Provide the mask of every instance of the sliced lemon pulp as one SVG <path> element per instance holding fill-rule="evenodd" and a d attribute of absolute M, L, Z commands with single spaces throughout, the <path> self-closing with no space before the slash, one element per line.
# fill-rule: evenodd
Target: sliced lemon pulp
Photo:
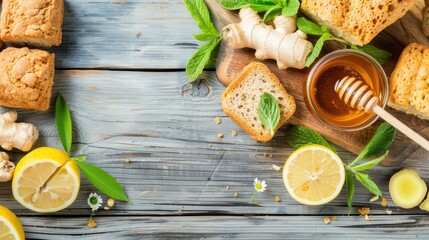
<path fill-rule="evenodd" d="M 38 212 L 53 212 L 61 210 L 71 205 L 75 200 L 79 191 L 80 183 L 80 176 L 78 168 L 75 162 L 71 161 L 67 153 L 54 148 L 44 147 L 34 150 L 22 158 L 19 162 L 16 168 L 12 184 L 12 189 L 15 199 L 24 206 L 29 209 Z"/>
<path fill-rule="evenodd" d="M 14 213 L 5 207 L 4 206 L 0 206 L 0 240 L 21 240 L 25 239 L 25 235 L 24 232 L 22 225 L 19 220 Z"/>
<path fill-rule="evenodd" d="M 283 171 L 283 178 L 285 186 L 292 198 L 303 204 L 310 205 L 321 205 L 331 201 L 340 193 L 345 181 L 345 170 L 341 159 L 330 149 L 320 145 L 309 145 L 300 148 L 293 152 L 286 161 Z"/>

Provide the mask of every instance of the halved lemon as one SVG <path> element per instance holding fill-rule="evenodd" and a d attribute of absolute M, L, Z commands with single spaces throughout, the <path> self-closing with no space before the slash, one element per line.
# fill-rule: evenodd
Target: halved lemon
<path fill-rule="evenodd" d="M 345 169 L 342 161 L 333 151 L 326 147 L 319 145 L 309 145 L 300 148 L 293 152 L 286 161 L 283 171 L 283 180 L 287 190 L 291 196 L 293 198 L 300 203 L 308 205 L 321 205 L 329 202 L 339 195 L 345 181 Z"/>
<path fill-rule="evenodd" d="M 12 184 L 12 190 L 15 199 L 25 207 L 36 212 L 53 212 L 61 210 L 71 205 L 75 200 L 79 191 L 80 185 L 80 174 L 76 163 L 72 161 L 67 153 L 58 149 L 47 147 L 42 147 L 34 150 L 23 157 L 18 163 L 16 167 Z"/>
<path fill-rule="evenodd" d="M 0 239 L 17 240 L 25 239 L 25 236 L 23 228 L 21 223 L 15 214 L 7 208 L 3 206 L 0 205 Z"/>

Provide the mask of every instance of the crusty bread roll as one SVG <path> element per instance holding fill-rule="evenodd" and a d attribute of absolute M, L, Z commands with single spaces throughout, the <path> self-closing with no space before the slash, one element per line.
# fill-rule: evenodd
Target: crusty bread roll
<path fill-rule="evenodd" d="M 30 49 L 26 48 L 14 48 L 10 47 L 0 52 L 0 105 L 9 107 L 18 108 L 38 110 L 47 110 L 49 107 L 53 84 L 54 74 L 54 55 L 43 50 Z"/>
<path fill-rule="evenodd" d="M 2 8 L 0 21 L 1 37 L 4 42 L 10 43 L 27 44 L 42 47 L 48 47 L 60 45 L 62 38 L 62 29 L 64 8 L 64 4 L 63 0 L 2 0 Z"/>
<path fill-rule="evenodd" d="M 363 45 L 369 43 L 377 34 L 403 16 L 414 4 L 416 0 L 350 0 L 346 1 L 342 0 L 328 0 L 324 1 L 318 0 L 301 0 L 301 9 L 306 15 L 319 24 L 328 27 L 331 33 L 346 40 L 355 45 Z"/>
<path fill-rule="evenodd" d="M 420 118 L 429 120 L 429 47 L 411 42 L 403 51 L 394 70 L 391 75 L 389 81 L 389 98 L 388 105 L 391 107 L 404 112 L 418 116 Z"/>
<path fill-rule="evenodd" d="M 281 118 L 276 130 L 286 122 L 292 115 L 295 111 L 296 107 L 294 97 L 289 95 L 284 87 L 277 77 L 264 64 L 256 62 L 252 62 L 244 68 L 240 75 L 226 88 L 221 97 L 222 109 L 230 118 L 254 139 L 263 142 L 269 141 L 273 137 L 268 129 L 261 124 L 258 113 L 258 108 L 261 97 L 264 92 L 271 93 L 277 100 L 279 105 Z"/>

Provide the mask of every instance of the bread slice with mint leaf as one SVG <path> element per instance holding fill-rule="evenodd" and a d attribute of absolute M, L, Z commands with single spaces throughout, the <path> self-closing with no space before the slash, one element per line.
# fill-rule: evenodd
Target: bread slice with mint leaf
<path fill-rule="evenodd" d="M 239 76 L 226 88 L 221 97 L 221 102 L 223 111 L 239 126 L 254 139 L 258 141 L 265 142 L 271 140 L 276 130 L 281 126 L 292 116 L 296 109 L 296 105 L 293 96 L 289 95 L 277 76 L 270 71 L 266 65 L 258 62 L 252 62 L 244 68 Z M 261 98 L 266 93 L 270 93 L 277 101 L 280 112 L 280 118 L 277 125 L 274 127 L 274 131 L 263 125 L 258 111 Z"/>

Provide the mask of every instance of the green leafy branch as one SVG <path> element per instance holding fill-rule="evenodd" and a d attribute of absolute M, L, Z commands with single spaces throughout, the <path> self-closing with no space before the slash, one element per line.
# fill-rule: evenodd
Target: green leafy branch
<path fill-rule="evenodd" d="M 72 157 L 71 160 L 75 162 L 79 168 L 84 174 L 89 181 L 98 189 L 105 194 L 109 196 L 118 200 L 126 201 L 130 203 L 130 201 L 123 188 L 114 177 L 100 168 L 86 162 L 85 163 L 86 157 L 84 156 L 79 156 L 77 157 Z M 72 142 L 72 123 L 68 106 L 61 94 L 59 94 L 56 100 L 55 115 L 57 129 L 60 139 L 65 150 L 69 155 L 70 153 Z"/>
<path fill-rule="evenodd" d="M 382 193 L 376 184 L 365 171 L 369 170 L 379 164 L 388 154 L 388 149 L 395 137 L 396 133 L 396 128 L 385 122 L 379 126 L 371 139 L 357 157 L 349 164 L 345 164 L 346 176 L 346 184 L 347 196 L 348 210 L 350 214 L 354 197 L 355 187 L 355 179 L 359 182 L 372 193 L 378 196 L 382 196 Z M 327 141 L 318 133 L 312 130 L 302 126 L 294 126 L 286 133 L 286 141 L 295 148 L 298 148 L 306 145 L 315 144 L 319 144 L 327 147 L 336 152 L 332 145 Z M 372 160 L 367 160 L 369 159 L 384 152 L 384 154 Z"/>
<path fill-rule="evenodd" d="M 198 26 L 202 32 L 198 34 L 194 34 L 194 38 L 199 41 L 207 42 L 199 48 L 191 57 L 186 66 L 186 75 L 189 82 L 195 81 L 201 74 L 209 61 L 213 51 L 217 46 L 222 39 L 221 35 L 214 25 L 211 20 L 209 11 L 203 0 L 184 0 L 188 10 L 197 23 Z"/>
<path fill-rule="evenodd" d="M 300 5 L 300 0 L 220 0 L 221 5 L 226 9 L 231 10 L 237 10 L 243 8 L 250 7 L 254 11 L 259 13 L 261 12 L 265 12 L 263 17 L 263 21 L 266 22 L 272 20 L 275 16 L 282 15 L 287 17 L 297 15 Z"/>
<path fill-rule="evenodd" d="M 258 115 L 263 126 L 264 126 L 270 130 L 271 136 L 273 136 L 278 125 L 281 117 L 280 110 L 277 100 L 274 96 L 268 93 L 264 92 L 259 103 L 258 110 Z"/>
<path fill-rule="evenodd" d="M 380 49 L 368 44 L 361 46 L 356 46 L 341 38 L 336 37 L 330 33 L 326 26 L 320 26 L 313 22 L 303 17 L 299 17 L 297 23 L 298 29 L 307 34 L 312 35 L 320 36 L 315 45 L 311 55 L 307 58 L 306 65 L 308 67 L 312 64 L 319 55 L 322 49 L 325 42 L 331 40 L 336 41 L 342 43 L 346 47 L 362 51 L 373 57 L 375 59 L 381 64 L 385 64 L 392 55 L 390 52 Z"/>

